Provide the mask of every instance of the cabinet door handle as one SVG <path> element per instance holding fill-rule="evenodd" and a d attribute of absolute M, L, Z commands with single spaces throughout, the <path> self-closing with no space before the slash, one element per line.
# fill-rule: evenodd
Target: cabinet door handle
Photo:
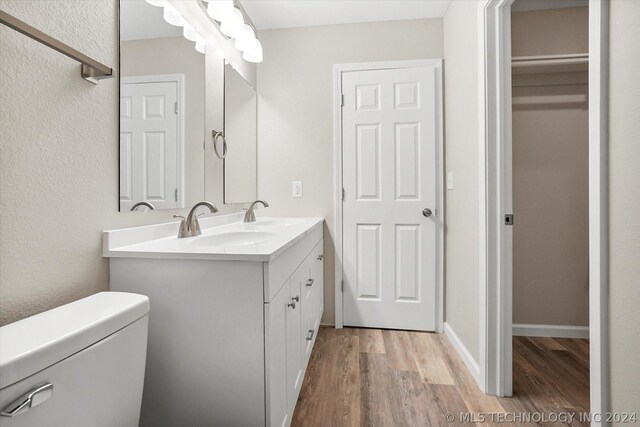
<path fill-rule="evenodd" d="M 292 301 L 298 302 L 300 301 L 300 297 L 298 296 L 294 297 L 293 296 Z"/>
<path fill-rule="evenodd" d="M 320 254 L 317 258 L 317 260 L 322 261 L 323 259 L 323 254 Z"/>
<path fill-rule="evenodd" d="M 311 341 L 313 338 L 315 331 L 316 330 L 309 330 L 309 336 L 307 336 L 306 340 Z"/>
<path fill-rule="evenodd" d="M 307 283 L 306 281 L 306 286 L 311 287 L 313 285 L 314 281 L 314 279 L 310 278 L 312 279 L 308 279 Z"/>
<path fill-rule="evenodd" d="M 287 306 L 293 308 L 291 309 L 295 309 L 296 305 L 296 303 L 294 299 L 291 303 L 287 304 Z"/>

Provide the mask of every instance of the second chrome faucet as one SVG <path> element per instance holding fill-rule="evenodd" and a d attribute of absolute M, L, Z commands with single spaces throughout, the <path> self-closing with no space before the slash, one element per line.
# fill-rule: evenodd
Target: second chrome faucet
<path fill-rule="evenodd" d="M 250 205 L 244 217 L 244 221 L 245 223 L 254 222 L 256 221 L 254 210 L 256 204 L 259 203 L 263 205 L 264 207 L 268 207 L 269 206 L 267 202 L 263 200 L 256 200 Z"/>
<path fill-rule="evenodd" d="M 207 201 L 203 201 L 194 205 L 190 211 L 186 219 L 182 216 L 178 215 L 174 215 L 174 218 L 182 218 L 179 230 L 178 237 L 179 238 L 193 237 L 201 234 L 201 230 L 197 216 L 195 213 L 199 207 L 204 206 L 208 208 L 212 214 L 218 212 L 218 210 L 213 204 Z"/>

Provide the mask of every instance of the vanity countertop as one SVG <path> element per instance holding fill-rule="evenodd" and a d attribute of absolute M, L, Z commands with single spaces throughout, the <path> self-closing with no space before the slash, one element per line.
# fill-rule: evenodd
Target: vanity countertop
<path fill-rule="evenodd" d="M 243 213 L 206 217 L 200 219 L 202 234 L 196 237 L 176 238 L 180 222 L 175 222 L 103 232 L 103 257 L 172 259 L 258 261 L 267 262 L 274 259 L 285 250 L 317 227 L 322 227 L 324 219 L 317 217 L 297 217 L 293 218 L 273 217 L 259 217 L 254 223 L 242 223 Z"/>

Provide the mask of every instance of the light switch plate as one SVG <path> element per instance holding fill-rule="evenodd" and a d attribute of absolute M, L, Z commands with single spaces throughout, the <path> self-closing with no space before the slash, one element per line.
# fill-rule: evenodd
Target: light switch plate
<path fill-rule="evenodd" d="M 447 175 L 447 189 L 449 190 L 453 190 L 454 188 L 454 176 L 453 172 L 448 172 Z"/>
<path fill-rule="evenodd" d="M 303 196 L 303 185 L 302 181 L 296 181 L 292 182 L 292 197 L 295 198 L 302 198 Z"/>

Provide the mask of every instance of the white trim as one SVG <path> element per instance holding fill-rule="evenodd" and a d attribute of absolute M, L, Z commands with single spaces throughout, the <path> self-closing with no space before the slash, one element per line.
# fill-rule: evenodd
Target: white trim
<path fill-rule="evenodd" d="M 511 284 L 502 280 L 511 273 L 503 267 L 505 251 L 488 246 L 493 242 L 504 245 L 504 235 L 491 226 L 491 221 L 501 220 L 504 211 L 498 210 L 495 216 L 489 210 L 504 206 L 504 185 L 499 181 L 505 177 L 500 168 L 503 160 L 492 151 L 492 147 L 503 147 L 509 132 L 505 119 L 506 91 L 496 91 L 496 85 L 504 87 L 508 74 L 500 81 L 500 70 L 508 53 L 504 49 L 508 43 L 499 41 L 510 39 L 510 29 L 507 24 L 510 0 L 483 0 L 479 6 L 478 21 L 479 53 L 479 78 L 480 196 L 480 364 L 480 377 L 487 393 L 500 395 L 511 388 L 511 355 L 503 360 L 511 346 L 511 311 L 512 302 L 506 288 Z M 608 46 L 609 0 L 589 0 L 589 227 L 590 269 L 589 300 L 590 322 L 589 328 L 590 348 L 590 409 L 592 413 L 604 413 L 609 409 L 608 342 L 608 107 Z M 591 425 L 604 425 L 601 421 Z"/>
<path fill-rule="evenodd" d="M 608 303 L 608 180 L 608 111 L 609 95 L 608 91 L 609 75 L 609 0 L 591 0 L 589 4 L 589 227 L 589 253 L 590 279 L 589 292 L 590 356 L 590 412 L 603 414 L 609 410 Z M 594 421 L 591 425 L 605 425 L 602 421 L 598 423 Z"/>
<path fill-rule="evenodd" d="M 450 323 L 444 322 L 444 332 L 447 337 L 458 354 L 474 378 L 476 382 L 480 385 L 480 372 L 478 364 L 464 345 L 460 339 L 449 324 Z"/>
<path fill-rule="evenodd" d="M 149 75 L 139 76 L 121 77 L 121 84 L 157 83 L 162 82 L 174 82 L 177 86 L 178 115 L 177 126 L 177 183 L 177 188 L 180 189 L 177 203 L 179 207 L 185 207 L 185 194 L 186 190 L 185 167 L 184 163 L 185 161 L 185 116 L 184 112 L 186 107 L 185 100 L 185 74 L 164 74 L 162 75 Z"/>
<path fill-rule="evenodd" d="M 436 266 L 436 332 L 443 332 L 444 318 L 444 220 L 445 216 L 444 193 L 444 127 L 443 106 L 444 102 L 443 79 L 443 59 L 425 59 L 417 60 L 338 64 L 334 65 L 334 96 L 333 101 L 334 123 L 334 222 L 333 233 L 335 244 L 335 328 L 343 328 L 342 273 L 343 246 L 342 165 L 342 110 L 341 106 L 342 84 L 342 73 L 352 71 L 395 69 L 437 66 L 439 74 L 439 90 L 440 102 L 438 108 L 440 131 L 436 148 L 438 171 L 436 175 L 438 180 L 436 184 L 436 244 L 438 248 Z"/>
<path fill-rule="evenodd" d="M 479 5 L 478 21 L 479 103 L 479 168 L 480 222 L 479 226 L 480 318 L 480 386 L 486 393 L 499 396 L 508 396 L 512 394 L 511 371 L 512 367 L 511 316 L 511 263 L 512 229 L 503 223 L 504 214 L 511 213 L 511 82 L 510 7 L 514 0 L 483 0 Z"/>
<path fill-rule="evenodd" d="M 566 338 L 570 338 L 589 339 L 589 327 L 587 326 L 546 325 L 532 324 L 513 324 L 512 331 L 514 336 L 539 337 Z"/>

